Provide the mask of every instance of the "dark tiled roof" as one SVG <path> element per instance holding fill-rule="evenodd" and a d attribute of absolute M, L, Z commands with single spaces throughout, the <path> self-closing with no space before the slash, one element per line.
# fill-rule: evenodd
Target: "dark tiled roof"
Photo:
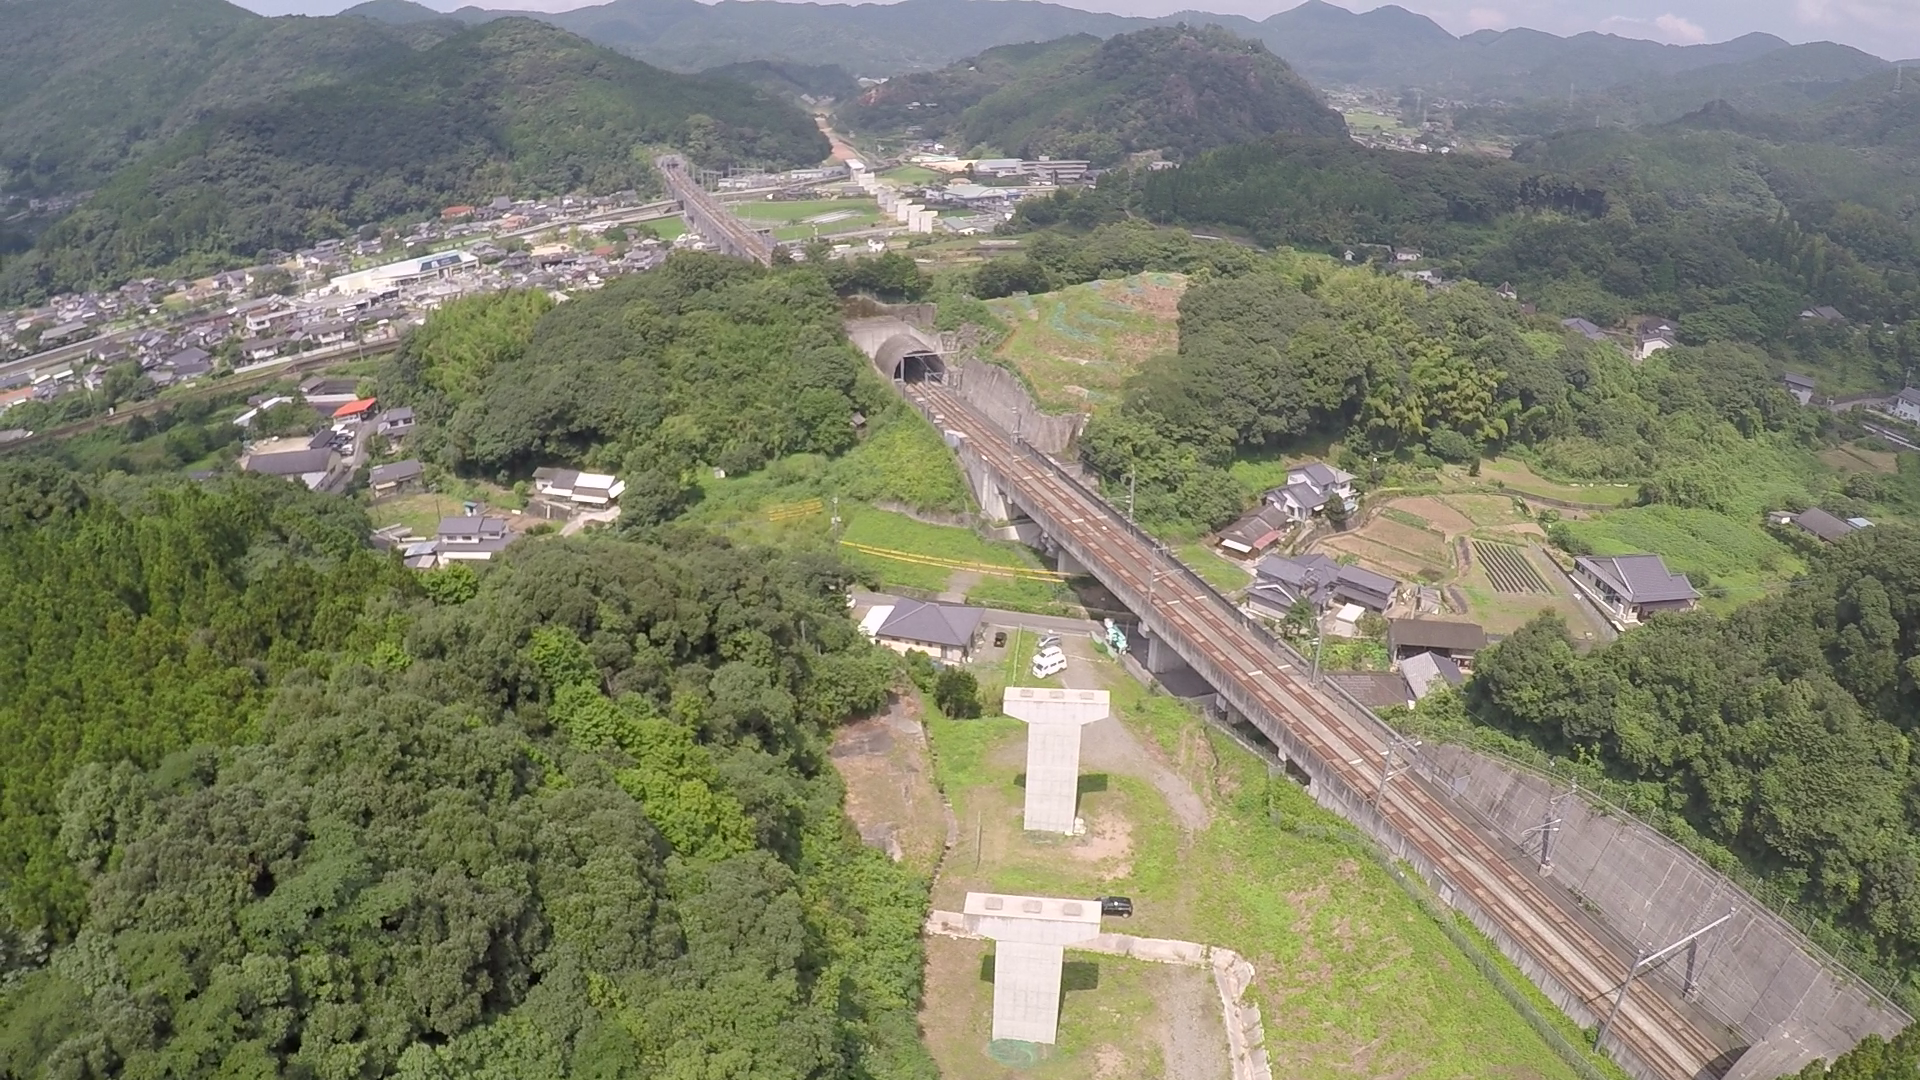
<path fill-rule="evenodd" d="M 1830 542 L 1838 540 L 1856 531 L 1856 527 L 1847 521 L 1816 507 L 1807 510 L 1795 516 L 1794 521 L 1801 528 L 1819 538 Z"/>
<path fill-rule="evenodd" d="M 1382 708 L 1392 706 L 1405 706 L 1410 698 L 1408 683 L 1402 675 L 1390 673 L 1339 673 L 1327 675 L 1328 679 L 1344 689 L 1363 705 L 1372 708 Z"/>
<path fill-rule="evenodd" d="M 891 613 L 876 631 L 880 637 L 958 647 L 969 646 L 984 614 L 980 609 L 902 599 L 896 602 Z"/>
<path fill-rule="evenodd" d="M 294 476 L 328 471 L 333 456 L 330 450 L 323 448 L 264 454 L 256 454 L 249 457 L 245 466 L 246 471 L 277 476 Z"/>
<path fill-rule="evenodd" d="M 1632 603 L 1653 603 L 1697 599 L 1699 594 L 1684 575 L 1673 574 L 1659 556 L 1652 553 L 1607 557 L 1580 557 L 1576 561 L 1613 586 L 1618 593 Z"/>
<path fill-rule="evenodd" d="M 1390 619 L 1389 639 L 1395 648 L 1438 649 L 1452 651 L 1474 651 L 1486 647 L 1487 639 L 1485 629 L 1476 623 L 1465 621 L 1407 618 Z"/>
<path fill-rule="evenodd" d="M 376 466 L 369 471 L 369 483 L 373 486 L 382 486 L 415 478 L 421 475 L 424 467 L 418 460 L 408 460 Z"/>

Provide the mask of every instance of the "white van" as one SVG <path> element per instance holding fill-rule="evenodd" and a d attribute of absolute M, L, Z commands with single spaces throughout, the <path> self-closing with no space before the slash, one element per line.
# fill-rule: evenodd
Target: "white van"
<path fill-rule="evenodd" d="M 1031 665 L 1031 672 L 1034 678 L 1046 678 L 1064 671 L 1067 666 L 1067 658 L 1058 645 L 1045 648 L 1034 655 Z"/>

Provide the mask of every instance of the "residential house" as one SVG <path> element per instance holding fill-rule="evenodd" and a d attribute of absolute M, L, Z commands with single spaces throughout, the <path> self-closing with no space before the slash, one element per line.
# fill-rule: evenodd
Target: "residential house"
<path fill-rule="evenodd" d="M 1323 610 L 1335 602 L 1355 604 L 1374 612 L 1382 612 L 1389 608 L 1400 582 L 1357 566 L 1342 564 L 1323 554 L 1312 554 L 1299 557 L 1269 555 L 1256 566 L 1256 583 L 1248 592 L 1249 605 L 1265 617 L 1282 618 L 1303 598 L 1317 610 Z"/>
<path fill-rule="evenodd" d="M 618 499 L 625 489 L 625 483 L 608 474 L 587 473 L 569 469 L 541 468 L 534 471 L 534 482 L 536 493 L 547 498 L 586 506 L 605 507 Z"/>
<path fill-rule="evenodd" d="M 186 348 L 175 353 L 165 359 L 161 364 L 173 371 L 177 377 L 183 378 L 188 377 L 187 372 L 199 374 L 212 369 L 212 356 L 200 348 Z"/>
<path fill-rule="evenodd" d="M 1657 614 L 1691 610 L 1697 605 L 1699 594 L 1685 576 L 1672 573 L 1658 554 L 1633 554 L 1609 557 L 1582 556 L 1575 559 L 1574 584 L 1620 628 L 1636 625 Z"/>
<path fill-rule="evenodd" d="M 1457 687 L 1463 683 L 1464 675 L 1461 669 L 1452 659 L 1435 652 L 1419 652 L 1401 663 L 1401 674 L 1407 683 L 1412 700 L 1421 700 L 1443 685 Z"/>
<path fill-rule="evenodd" d="M 338 459 L 330 448 L 311 449 L 247 455 L 241 462 L 244 471 L 299 480 L 310 489 L 318 489 Z"/>
<path fill-rule="evenodd" d="M 1920 389 L 1908 387 L 1902 389 L 1890 403 L 1889 410 L 1892 415 L 1909 423 L 1920 425 Z"/>
<path fill-rule="evenodd" d="M 1347 513 L 1358 508 L 1357 496 L 1352 485 L 1353 475 L 1318 462 L 1289 468 L 1286 485 L 1267 492 L 1263 501 L 1284 511 L 1291 522 L 1305 522 L 1337 498 Z"/>
<path fill-rule="evenodd" d="M 420 487 L 423 475 L 423 465 L 417 460 L 408 460 L 375 466 L 369 470 L 369 489 L 377 497 L 399 494 Z"/>
<path fill-rule="evenodd" d="M 1396 248 L 1393 252 L 1393 260 L 1397 263 L 1408 263 L 1421 261 L 1423 254 L 1419 249 L 1406 249 Z"/>
<path fill-rule="evenodd" d="M 1406 678 L 1401 673 L 1363 672 L 1335 672 L 1326 674 L 1327 680 L 1343 689 L 1348 696 L 1369 709 L 1410 706 L 1414 700 Z"/>
<path fill-rule="evenodd" d="M 1844 317 L 1835 307 L 1822 305 L 1801 312 L 1799 317 L 1803 320 L 1827 323 L 1835 323 L 1844 321 Z"/>
<path fill-rule="evenodd" d="M 1656 352 L 1677 346 L 1677 337 L 1673 328 L 1669 323 L 1656 319 L 1644 319 L 1636 326 L 1635 343 L 1635 360 L 1644 361 Z"/>
<path fill-rule="evenodd" d="M 34 389 L 31 385 L 0 391 L 0 413 L 18 404 L 32 399 L 34 395 Z"/>
<path fill-rule="evenodd" d="M 512 541 L 508 523 L 505 519 L 480 516 L 442 518 L 437 529 L 437 553 L 441 563 L 452 561 L 486 561 L 505 549 Z"/>
<path fill-rule="evenodd" d="M 1456 662 L 1464 667 L 1470 667 L 1474 657 L 1488 644 L 1487 633 L 1479 624 L 1467 621 L 1416 618 L 1396 618 L 1389 621 L 1388 646 L 1391 659 L 1397 663 L 1423 653 L 1434 653 Z"/>
<path fill-rule="evenodd" d="M 348 340 L 352 326 L 347 322 L 330 320 L 313 323 L 305 327 L 301 332 L 307 341 L 319 346 L 341 344 Z"/>
<path fill-rule="evenodd" d="M 369 397 L 356 399 L 340 405 L 332 411 L 332 420 L 337 425 L 362 421 L 368 418 L 377 403 L 377 398 Z"/>
<path fill-rule="evenodd" d="M 350 378 L 313 377 L 302 382 L 299 387 L 304 400 L 316 407 L 334 407 L 357 400 L 357 380 Z"/>
<path fill-rule="evenodd" d="M 1782 383 L 1787 392 L 1803 406 L 1810 405 L 1816 386 L 1815 380 L 1811 377 L 1790 372 L 1782 374 Z"/>
<path fill-rule="evenodd" d="M 1822 509 L 1814 507 L 1792 516 L 1791 522 L 1804 531 L 1827 543 L 1837 542 L 1863 527 L 1853 523 L 1864 519 L 1842 519 Z"/>
<path fill-rule="evenodd" d="M 916 650 L 942 661 L 954 662 L 968 660 L 984 614 L 983 610 L 961 606 L 895 598 L 891 604 L 875 605 L 862 620 L 861 629 L 875 642 L 903 655 Z"/>
<path fill-rule="evenodd" d="M 177 381 L 188 381 L 205 375 L 212 371 L 214 366 L 212 358 L 202 350 L 188 349 L 169 360 L 165 365 Z"/>
<path fill-rule="evenodd" d="M 1602 342 L 1608 340 L 1605 332 L 1595 324 L 1584 318 L 1575 317 L 1562 320 L 1561 325 L 1565 328 L 1578 333 L 1589 341 Z"/>
<path fill-rule="evenodd" d="M 379 414 L 375 419 L 376 434 L 392 440 L 399 440 L 414 429 L 416 422 L 415 411 L 410 407 L 396 407 Z"/>
<path fill-rule="evenodd" d="M 285 338 L 258 338 L 241 343 L 239 350 L 241 357 L 249 363 L 257 363 L 277 358 L 290 343 Z"/>
<path fill-rule="evenodd" d="M 1274 544 L 1294 526 L 1284 508 L 1263 503 L 1262 505 L 1218 534 L 1218 545 L 1239 555 L 1259 554 Z"/>

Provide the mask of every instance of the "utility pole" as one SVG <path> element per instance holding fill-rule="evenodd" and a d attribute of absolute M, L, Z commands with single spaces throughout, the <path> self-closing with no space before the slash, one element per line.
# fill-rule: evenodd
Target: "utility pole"
<path fill-rule="evenodd" d="M 1389 735 L 1385 751 L 1385 757 L 1377 789 L 1373 801 L 1375 808 L 1383 806 L 1390 781 L 1413 767 L 1410 760 L 1401 762 L 1396 766 L 1396 759 L 1400 750 L 1404 749 L 1410 753 L 1422 744 L 1417 740 L 1408 740 L 1394 732 Z"/>
<path fill-rule="evenodd" d="M 1563 801 L 1574 796 L 1578 792 L 1577 778 L 1570 789 L 1550 799 L 1544 811 L 1542 824 L 1527 830 L 1521 835 L 1525 836 L 1537 832 L 1541 834 L 1540 870 L 1544 873 L 1552 870 L 1552 843 L 1562 821 L 1558 811 Z"/>
<path fill-rule="evenodd" d="M 1594 1047 L 1599 1050 L 1602 1040 L 1612 1024 L 1622 1006 L 1634 979 L 1642 969 L 1684 947 L 1693 945 L 1698 939 L 1732 919 L 1736 911 L 1731 908 L 1727 914 L 1701 928 L 1654 952 L 1641 952 L 1623 980 L 1608 1014 L 1595 1032 Z M 1691 970 L 1687 981 L 1692 982 Z"/>
<path fill-rule="evenodd" d="M 1130 524 L 1135 521 L 1135 502 L 1137 475 L 1137 469 L 1131 468 L 1128 475 L 1128 491 L 1127 518 Z"/>

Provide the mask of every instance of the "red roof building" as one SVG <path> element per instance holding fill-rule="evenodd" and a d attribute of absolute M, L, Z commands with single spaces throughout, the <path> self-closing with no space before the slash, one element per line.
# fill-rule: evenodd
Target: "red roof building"
<path fill-rule="evenodd" d="M 472 217 L 475 212 L 475 207 L 468 205 L 457 205 L 444 208 L 441 214 L 443 221 L 448 221 Z"/>
<path fill-rule="evenodd" d="M 362 416 L 372 410 L 377 403 L 377 399 L 370 397 L 349 402 L 338 407 L 332 415 L 335 420 Z"/>

